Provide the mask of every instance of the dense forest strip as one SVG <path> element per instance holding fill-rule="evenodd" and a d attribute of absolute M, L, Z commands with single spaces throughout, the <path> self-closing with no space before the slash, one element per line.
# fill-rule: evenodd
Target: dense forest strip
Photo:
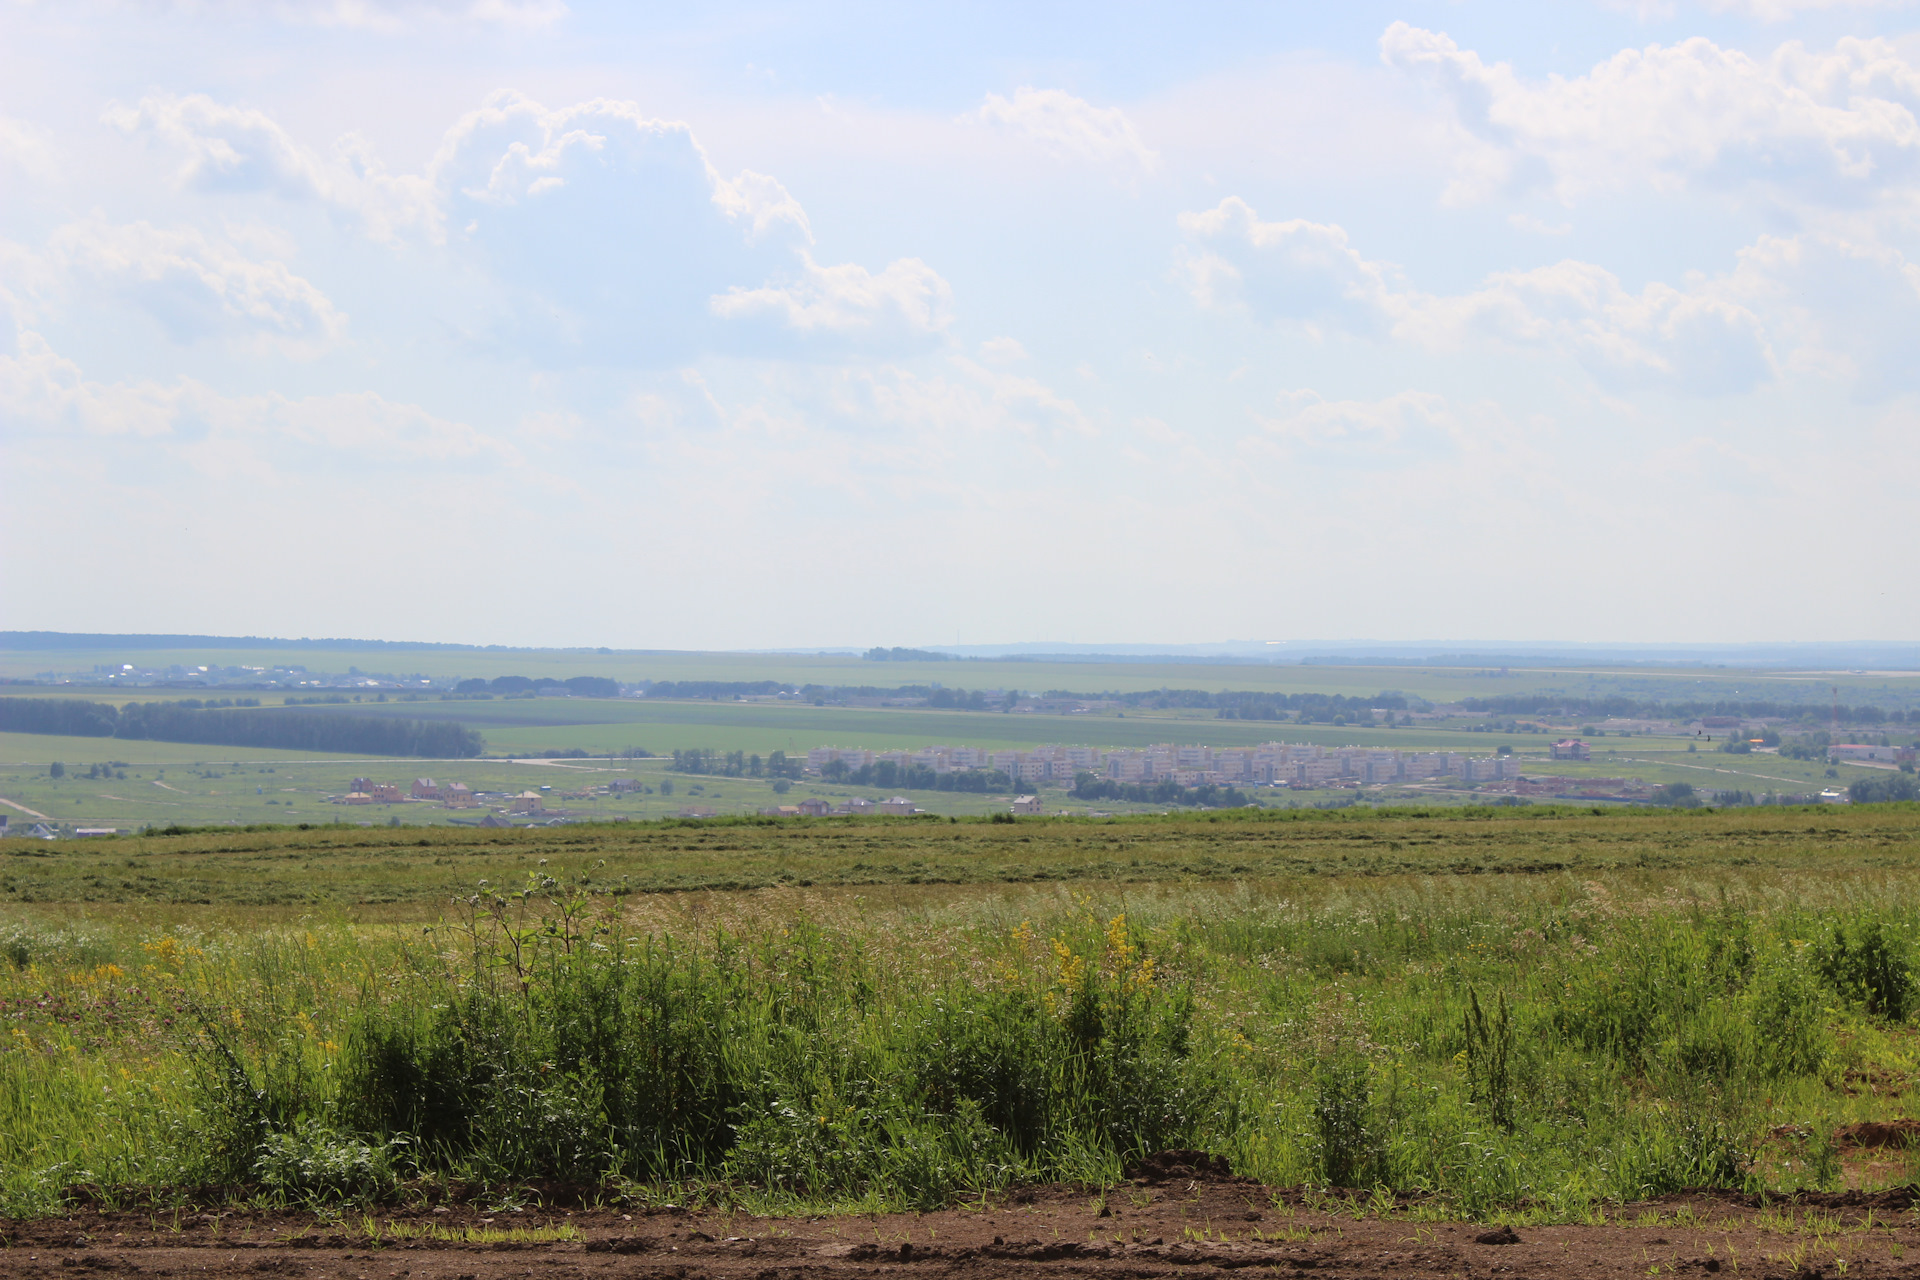
<path fill-rule="evenodd" d="M 477 757 L 484 748 L 484 739 L 474 730 L 449 721 L 355 717 L 301 709 L 256 710 L 187 708 L 173 702 L 129 703 L 123 706 L 63 698 L 0 698 L 0 731 L 80 737 L 114 738 L 388 756 L 409 756 L 440 759 Z"/>

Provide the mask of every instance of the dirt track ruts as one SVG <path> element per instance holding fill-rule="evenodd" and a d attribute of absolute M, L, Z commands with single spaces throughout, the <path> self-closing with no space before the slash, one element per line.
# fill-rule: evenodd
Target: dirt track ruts
<path fill-rule="evenodd" d="M 1815 1197 L 1798 1204 L 1766 1206 L 1728 1195 L 1677 1196 L 1619 1210 L 1616 1223 L 1491 1229 L 1484 1224 L 1341 1215 L 1304 1207 L 1299 1198 L 1241 1179 L 1201 1175 L 1124 1183 L 1101 1196 L 1099 1189 L 1055 1186 L 929 1214 L 783 1218 L 665 1209 L 486 1210 L 470 1206 L 355 1211 L 330 1219 L 303 1212 L 79 1212 L 66 1217 L 0 1223 L 0 1276 L 346 1277 L 350 1280 L 505 1280 L 509 1277 L 780 1280 L 960 1276 L 1198 1277 L 1242 1272 L 1340 1278 L 1734 1276 L 1756 1280 L 1920 1275 L 1920 1226 L 1911 1192 Z M 562 1240 L 446 1239 L 470 1232 L 566 1235 Z"/>

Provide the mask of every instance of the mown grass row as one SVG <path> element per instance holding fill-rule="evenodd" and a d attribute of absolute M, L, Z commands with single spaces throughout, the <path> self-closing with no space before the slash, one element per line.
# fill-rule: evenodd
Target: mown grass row
<path fill-rule="evenodd" d="M 10 840 L 0 858 L 0 903 L 137 903 L 306 907 L 441 902 L 481 878 L 517 877 L 543 857 L 578 865 L 603 863 L 616 891 L 640 894 L 803 886 L 976 885 L 1062 881 L 1101 885 L 1315 876 L 1590 874 L 1633 868 L 1754 868 L 1819 872 L 1832 867 L 1907 866 L 1920 851 L 1920 804 L 1716 811 L 1552 809 L 1233 811 L 1108 819 L 951 820 L 919 818 L 761 819 L 593 824 L 533 831 L 349 826 L 223 830 L 57 843 Z"/>
<path fill-rule="evenodd" d="M 333 1201 L 427 1194 L 448 1185 L 580 1184 L 677 1199 L 698 1195 L 772 1205 L 928 1206 L 1025 1180 L 1112 1180 L 1128 1155 L 1171 1146 L 1210 1149 L 1265 1180 L 1425 1193 L 1450 1211 L 1563 1217 L 1681 1187 L 1831 1185 L 1841 1170 L 1826 1133 L 1895 1104 L 1848 1088 L 1854 1079 L 1907 1079 L 1920 915 L 1904 876 L 1778 877 L 1730 893 L 1705 876 L 1650 898 L 1603 880 L 1349 882 L 1297 897 L 1233 887 L 1090 897 L 1028 891 L 884 913 L 854 901 L 745 895 L 691 908 L 606 894 L 600 876 L 562 882 L 537 869 L 510 893 L 482 886 L 429 926 L 193 933 L 12 928 L 0 942 L 10 966 L 0 978 L 0 1202 L 9 1212 L 48 1211 L 78 1184 L 113 1198 L 215 1185 L 274 1200 Z"/>

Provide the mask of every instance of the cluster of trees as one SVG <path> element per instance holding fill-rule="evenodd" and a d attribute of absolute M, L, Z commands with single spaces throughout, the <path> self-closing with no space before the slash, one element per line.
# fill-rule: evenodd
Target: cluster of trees
<path fill-rule="evenodd" d="M 772 681 L 661 681 L 659 682 L 641 682 L 647 696 L 658 698 L 693 698 L 702 699 L 731 698 L 737 696 L 763 696 L 779 692 L 790 687 L 784 683 Z"/>
<path fill-rule="evenodd" d="M 1903 772 L 1888 772 L 1883 776 L 1860 779 L 1850 784 L 1848 790 L 1850 799 L 1856 803 L 1870 803 L 1920 800 L 1920 782 L 1913 773 Z"/>
<path fill-rule="evenodd" d="M 1003 770 L 970 769 L 941 773 L 923 765 L 901 765 L 893 761 L 883 761 L 853 769 L 841 761 L 833 761 L 823 768 L 822 774 L 827 780 L 853 785 L 903 791 L 928 790 L 970 793 L 985 793 L 1010 790 L 1014 785 L 1009 775 Z"/>
<path fill-rule="evenodd" d="M 956 659 L 955 655 L 922 649 L 895 647 L 889 648 L 876 646 L 862 654 L 863 658 L 870 661 L 925 662 L 951 661 Z"/>
<path fill-rule="evenodd" d="M 774 750 L 765 760 L 759 755 L 736 751 L 723 753 L 708 749 L 674 749 L 670 769 L 683 773 L 729 777 L 796 779 L 801 776 L 803 762 L 797 758 L 789 758 L 784 751 Z"/>
<path fill-rule="evenodd" d="M 1736 716 L 1745 719 L 1800 719 L 1817 723 L 1831 719 L 1836 712 L 1831 705 L 1818 703 L 1787 703 L 1769 700 L 1675 701 L 1639 699 L 1618 695 L 1601 698 L 1581 698 L 1539 693 L 1462 699 L 1460 705 L 1467 710 L 1531 716 L 1550 716 L 1583 719 L 1623 718 L 1688 720 L 1709 716 Z M 1920 722 L 1920 712 L 1866 704 L 1838 707 L 1838 719 L 1845 724 L 1870 724 Z"/>
<path fill-rule="evenodd" d="M 1760 747 L 1777 747 L 1781 745 L 1781 739 L 1777 730 L 1769 726 L 1753 734 L 1735 733 L 1728 735 L 1722 742 L 1719 748 L 1721 752 L 1736 754 L 1749 754 L 1754 750 L 1755 744 L 1752 739 L 1758 736 Z"/>
<path fill-rule="evenodd" d="M 1692 808 L 1699 807 L 1703 802 L 1696 793 L 1693 785 L 1683 782 L 1674 782 L 1655 790 L 1649 798 L 1649 803 L 1662 806 Z"/>
<path fill-rule="evenodd" d="M 1210 785 L 1183 787 L 1168 778 L 1154 782 L 1131 783 L 1102 778 L 1088 771 L 1077 772 L 1070 796 L 1083 800 L 1106 800 L 1142 803 L 1214 807 L 1240 807 L 1254 804 L 1254 799 L 1236 787 Z"/>
<path fill-rule="evenodd" d="M 620 690 L 618 682 L 608 677 L 594 676 L 577 676 L 565 679 L 546 677 L 502 676 L 490 680 L 475 678 L 460 681 L 453 691 L 456 695 L 492 694 L 497 696 L 521 693 L 542 693 L 582 697 L 618 697 Z"/>
<path fill-rule="evenodd" d="M 0 731 L 102 737 L 359 754 L 440 758 L 469 758 L 479 755 L 486 745 L 478 732 L 451 722 L 347 716 L 300 710 L 206 709 L 190 701 L 130 703 L 120 707 L 71 699 L 0 699 Z"/>
<path fill-rule="evenodd" d="M 1298 722 L 1373 723 L 1372 709 L 1405 712 L 1409 703 L 1403 695 L 1383 693 L 1367 698 L 1311 693 L 1223 692 L 1212 696 L 1218 719 L 1279 720 L 1290 716 Z"/>

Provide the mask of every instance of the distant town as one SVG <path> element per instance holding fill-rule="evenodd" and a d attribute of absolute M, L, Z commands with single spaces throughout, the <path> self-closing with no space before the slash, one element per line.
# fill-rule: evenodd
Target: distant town
<path fill-rule="evenodd" d="M 993 750 L 948 744 L 888 751 L 820 745 L 807 752 L 804 760 L 691 751 L 675 753 L 670 766 L 688 773 L 777 780 L 801 776 L 831 784 L 910 789 L 929 780 L 970 774 L 984 785 L 963 789 L 1015 791 L 1008 809 L 1015 814 L 1046 812 L 1038 792 L 1048 786 L 1090 799 L 1127 796 L 1102 784 L 1148 787 L 1164 783 L 1183 790 L 1262 788 L 1308 791 L 1402 784 L 1467 783 L 1484 795 L 1582 800 L 1646 800 L 1655 789 L 1641 778 L 1522 772 L 1521 759 L 1507 752 L 1487 755 L 1273 741 L 1245 748 L 1158 744 L 1136 749 L 1106 750 L 1088 746 L 1046 745 L 1024 750 Z M 472 824 L 483 826 L 558 824 L 584 816 L 565 805 L 649 791 L 639 778 L 618 778 L 599 784 L 490 792 L 422 776 L 405 785 L 360 777 L 328 801 L 341 806 L 430 805 L 453 811 L 486 810 Z M 854 796 L 838 801 L 818 796 L 758 809 L 763 816 L 787 817 L 879 814 L 910 815 L 921 811 L 907 795 L 880 800 Z M 1865 744 L 1835 744 L 1829 748 L 1830 760 L 1912 765 L 1914 750 Z M 1547 749 L 1551 761 L 1588 762 L 1592 749 L 1583 739 L 1562 739 Z M 677 817 L 718 817 L 715 807 L 691 802 L 680 807 Z M 1820 794 L 1827 802 L 1846 802 L 1846 793 L 1835 789 Z"/>

